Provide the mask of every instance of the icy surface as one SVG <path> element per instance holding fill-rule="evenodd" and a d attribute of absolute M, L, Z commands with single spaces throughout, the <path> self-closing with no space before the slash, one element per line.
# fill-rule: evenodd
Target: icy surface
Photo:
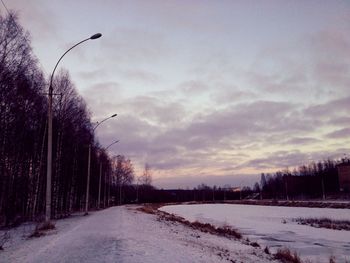
<path fill-rule="evenodd" d="M 314 262 L 328 262 L 331 255 L 335 256 L 338 262 L 343 262 L 350 261 L 350 231 L 335 230 L 320 228 L 316 228 L 304 225 L 300 225 L 293 221 L 294 218 L 303 217 L 307 217 L 320 218 L 325 217 L 335 219 L 350 220 L 350 209 L 313 208 L 291 207 L 266 206 L 223 204 L 203 204 L 201 205 L 183 205 L 167 206 L 160 208 L 160 210 L 178 215 L 185 218 L 190 221 L 196 221 L 213 224 L 217 226 L 228 225 L 233 226 L 250 239 L 256 241 L 260 244 L 270 246 L 274 251 L 279 247 L 287 247 L 297 251 L 304 258 L 310 259 Z"/>
<path fill-rule="evenodd" d="M 148 263 L 166 262 L 172 263 L 203 262 L 207 263 L 214 262 L 252 262 L 256 263 L 273 262 L 261 249 L 257 249 L 243 244 L 239 241 L 200 232 L 175 222 L 162 221 L 155 215 L 146 214 L 135 210 L 135 207 L 127 207 L 113 207 L 102 211 L 91 213 L 88 217 L 79 216 L 57 221 L 56 230 L 52 231 L 47 235 L 39 238 L 27 239 L 28 234 L 33 230 L 34 225 L 23 225 L 16 229 L 11 230 L 12 237 L 11 242 L 6 244 L 4 251 L 0 252 L 0 262 L 31 262 L 35 263 L 48 262 L 100 262 L 137 263 L 141 262 Z"/>

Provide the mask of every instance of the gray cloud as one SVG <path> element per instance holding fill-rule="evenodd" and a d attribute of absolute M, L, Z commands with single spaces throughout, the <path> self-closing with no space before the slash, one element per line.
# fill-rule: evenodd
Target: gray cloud
<path fill-rule="evenodd" d="M 257 168 L 262 170 L 267 169 L 272 169 L 297 167 L 302 165 L 307 164 L 313 161 L 321 161 L 329 158 L 332 159 L 343 157 L 344 153 L 349 152 L 350 148 L 339 148 L 331 152 L 327 151 L 309 152 L 302 152 L 298 150 L 288 151 L 277 151 L 272 153 L 266 154 L 266 157 L 253 159 L 246 162 L 237 166 L 237 168 L 248 167 Z"/>
<path fill-rule="evenodd" d="M 242 144 L 247 144 L 248 141 L 256 139 L 255 136 L 261 136 L 265 133 L 289 131 L 290 130 L 304 130 L 311 127 L 296 125 L 292 127 L 287 125 L 294 122 L 291 120 L 284 120 L 293 108 L 293 104 L 261 101 L 249 104 L 243 104 L 220 111 L 210 112 L 206 115 L 197 118 L 193 118 L 191 122 L 180 123 L 180 127 L 174 128 L 166 131 L 159 136 L 157 140 L 162 141 L 166 141 L 180 145 L 189 151 L 193 151 L 199 149 L 214 149 L 219 150 L 223 147 L 236 147 Z"/>
<path fill-rule="evenodd" d="M 323 28 L 325 29 L 298 37 L 294 40 L 299 44 L 293 42 L 283 46 L 279 45 L 268 47 L 261 51 L 252 65 L 250 70 L 245 73 L 245 78 L 248 83 L 263 93 L 267 93 L 273 96 L 283 96 L 287 95 L 299 100 L 307 98 L 309 102 L 324 99 L 337 98 L 350 95 L 349 85 L 350 83 L 350 62 L 347 54 L 350 54 L 350 39 L 347 33 L 348 29 L 344 30 L 332 28 Z"/>
<path fill-rule="evenodd" d="M 329 124 L 331 125 L 344 126 L 348 125 L 350 122 L 350 117 L 344 116 L 339 116 L 341 117 L 336 117 L 329 120 Z"/>
<path fill-rule="evenodd" d="M 199 166 L 203 159 L 208 160 L 209 156 L 224 150 L 235 150 L 243 149 L 254 141 L 256 146 L 250 146 L 251 150 L 259 144 L 269 143 L 274 140 L 276 144 L 288 144 L 297 145 L 309 143 L 318 143 L 317 139 L 303 136 L 287 139 L 291 133 L 295 135 L 314 132 L 321 122 L 313 117 L 315 105 L 303 111 L 300 105 L 286 102 L 258 101 L 247 103 L 243 103 L 198 115 L 194 115 L 190 118 L 185 118 L 188 110 L 181 102 L 165 102 L 160 97 L 146 96 L 139 96 L 131 99 L 118 98 L 110 104 L 117 112 L 121 112 L 121 120 L 112 125 L 115 132 L 124 136 L 125 145 L 129 145 L 124 150 L 134 156 L 142 156 L 142 160 L 149 159 L 160 169 L 173 169 L 177 167 L 188 166 L 191 162 Z M 99 100 L 97 90 L 95 94 L 88 92 L 93 98 L 96 108 L 103 107 L 105 112 L 111 112 L 107 102 Z M 330 103 L 331 106 L 319 106 L 328 108 L 335 104 L 339 107 L 346 102 L 338 101 Z M 99 89 L 106 90 L 115 86 L 111 84 L 103 84 Z M 103 138 L 108 137 L 107 133 L 103 133 Z"/>
<path fill-rule="evenodd" d="M 272 134 L 271 133 L 307 131 L 313 130 L 313 125 L 311 124 L 300 125 L 298 115 L 296 112 L 296 105 L 284 102 L 258 101 L 252 103 L 242 104 L 227 108 L 223 110 L 210 113 L 197 121 L 192 123 L 188 128 L 189 132 L 198 136 L 208 137 L 215 140 L 219 140 L 227 136 L 239 138 L 251 138 L 250 135 L 260 135 L 266 133 Z"/>
<path fill-rule="evenodd" d="M 164 127 L 168 129 L 172 126 L 176 126 L 177 123 L 182 121 L 186 113 L 185 106 L 178 102 L 164 101 L 160 98 L 151 96 L 138 96 L 125 101 L 120 105 L 122 108 L 126 108 L 127 110 L 132 112 L 140 118 L 156 123 L 160 129 L 166 125 L 169 127 Z"/>
<path fill-rule="evenodd" d="M 345 138 L 350 138 L 350 128 L 342 128 L 344 129 L 337 130 L 326 135 L 329 138 L 342 138 L 347 139 Z"/>
<path fill-rule="evenodd" d="M 318 139 L 317 139 L 309 137 L 293 137 L 282 143 L 294 145 L 301 145 L 317 143 L 322 142 Z"/>
<path fill-rule="evenodd" d="M 283 4 L 261 4 L 253 9 L 241 3 L 199 4 L 195 1 L 184 4 L 160 1 L 131 3 L 127 1 L 106 1 L 105 5 L 80 0 L 71 3 L 69 13 L 59 17 L 55 14 L 65 5 L 41 0 L 25 5 L 21 0 L 11 0 L 8 7 L 18 8 L 24 25 L 31 31 L 39 48 L 45 51 L 41 58 L 56 61 L 49 56 L 55 52 L 49 46 L 64 50 L 72 45 L 77 32 L 83 33 L 97 27 L 103 29 L 103 38 L 90 47 L 75 49 L 75 54 L 65 61 L 72 70 L 79 68 L 77 76 L 87 87 L 81 87 L 82 95 L 93 112 L 94 120 L 99 120 L 118 112 L 118 117 L 105 123 L 96 132 L 103 146 L 117 139 L 121 141 L 111 149 L 111 154 L 124 153 L 140 166 L 147 162 L 168 176 L 162 181 L 176 184 L 217 182 L 229 181 L 237 169 L 251 168 L 255 170 L 298 165 L 307 160 L 327 157 L 350 151 L 344 145 L 349 134 L 350 88 L 350 47 L 348 10 L 340 12 L 338 5 L 330 5 L 335 11 L 323 14 L 325 7 L 308 3 L 307 8 L 314 8 L 321 17 L 304 14 L 301 21 L 288 17 L 297 25 L 305 23 L 305 30 L 279 31 L 273 32 L 262 24 L 261 31 L 255 32 L 257 21 L 265 22 L 254 14 L 271 14 L 278 10 L 285 13 L 287 18 L 290 14 Z M 73 15 L 78 12 L 85 18 L 96 12 L 107 16 L 70 28 Z M 315 26 L 310 24 L 320 24 L 325 21 L 325 26 Z M 281 36 L 286 36 L 286 44 L 281 40 Z M 329 17 L 336 14 L 336 22 Z M 172 178 L 178 175 L 186 176 L 178 179 Z M 254 45 L 249 43 L 260 38 Z M 95 55 L 90 56 L 91 49 Z"/>
<path fill-rule="evenodd" d="M 211 97 L 212 97 L 215 102 L 220 105 L 221 104 L 225 104 L 238 103 L 242 101 L 253 101 L 258 99 L 258 97 L 256 93 L 249 91 L 243 91 L 233 86 L 230 90 L 229 87 L 227 87 L 225 88 L 213 93 Z"/>
<path fill-rule="evenodd" d="M 142 83 L 151 83 L 151 84 L 159 82 L 159 81 L 161 78 L 157 74 L 140 69 L 128 69 L 130 70 L 125 70 L 120 73 L 120 75 L 124 78 L 128 80 L 132 80 L 141 82 Z"/>
<path fill-rule="evenodd" d="M 203 175 L 201 176 L 189 174 L 185 176 L 172 176 L 168 177 L 158 178 L 154 180 L 154 184 L 159 188 L 165 188 L 176 189 L 181 188 L 183 189 L 196 187 L 202 183 L 211 186 L 219 186 L 221 187 L 226 185 L 234 187 L 249 186 L 253 187 L 254 183 L 260 180 L 260 175 L 253 174 L 239 175 L 233 174 L 220 176 L 212 175 Z"/>
<path fill-rule="evenodd" d="M 119 113 L 119 109 L 116 105 L 122 98 L 122 90 L 119 83 L 113 82 L 101 82 L 103 83 L 98 83 L 91 86 L 83 90 L 82 93 L 83 98 L 88 102 L 89 108 L 94 110 L 94 116 L 97 120 L 102 119 L 111 114 L 115 113 Z"/>
<path fill-rule="evenodd" d="M 337 119 L 347 117 L 348 114 L 350 110 L 350 96 L 349 96 L 338 99 L 329 101 L 325 103 L 321 104 L 313 105 L 307 108 L 303 111 L 305 115 L 311 117 L 319 119 L 328 120 L 328 121 Z"/>
<path fill-rule="evenodd" d="M 112 89 L 121 89 L 118 83 L 99 83 L 85 93 L 89 101 L 98 111 L 98 115 L 115 112 L 119 113 L 118 118 L 97 132 L 105 145 L 118 138 L 120 142 L 111 152 L 125 154 L 136 162 L 137 166 L 142 167 L 145 162 L 150 163 L 154 169 L 169 175 L 195 174 L 200 175 L 202 170 L 206 172 L 203 176 L 208 176 L 209 171 L 215 170 L 217 174 L 225 175 L 234 174 L 236 170 L 247 168 L 262 170 L 280 167 L 294 167 L 306 162 L 312 158 L 325 158 L 341 151 L 339 146 L 330 152 L 317 154 L 309 152 L 301 152 L 297 147 L 308 145 L 316 146 L 321 142 L 316 135 L 326 125 L 333 119 L 342 123 L 348 108 L 349 98 L 344 98 L 306 107 L 301 104 L 282 101 L 253 100 L 215 108 L 207 112 L 199 111 L 187 107 L 185 101 L 178 97 L 165 92 L 154 93 L 147 96 L 138 96 L 130 98 L 123 96 L 104 96 Z M 276 149 L 281 146 L 291 146 L 291 150 L 271 152 L 265 157 L 252 159 L 247 152 L 256 150 L 260 151 L 268 145 L 276 145 Z M 177 179 L 160 178 L 159 186 L 166 185 L 167 179 L 170 185 L 176 185 Z M 228 151 L 235 154 L 224 154 Z M 191 181 L 184 180 L 185 184 Z"/>
<path fill-rule="evenodd" d="M 203 93 L 208 91 L 209 89 L 208 85 L 205 83 L 201 81 L 195 80 L 189 80 L 191 81 L 187 81 L 180 84 L 179 86 L 182 92 L 187 95 L 194 95 L 203 94 Z"/>
<path fill-rule="evenodd" d="M 90 80 L 97 80 L 101 78 L 106 76 L 106 72 L 101 69 L 96 69 L 98 70 L 88 71 L 83 71 L 78 73 L 78 76 L 83 79 Z"/>
<path fill-rule="evenodd" d="M 111 35 L 104 37 L 107 39 L 101 43 L 101 48 L 110 54 L 110 60 L 116 62 L 117 64 L 126 63 L 130 65 L 140 66 L 140 64 L 149 63 L 153 63 L 163 57 L 164 54 L 168 54 L 170 48 L 167 44 L 162 34 L 155 32 L 143 30 L 136 28 L 123 28 L 117 27 Z M 100 58 L 101 62 L 105 58 Z"/>
<path fill-rule="evenodd" d="M 37 0 L 35 4 L 25 5 L 22 0 L 12 0 L 7 3 L 8 9 L 16 11 L 20 18 L 20 20 L 25 27 L 27 29 L 31 31 L 31 35 L 35 38 L 46 39 L 46 40 L 52 38 L 57 39 L 56 33 L 58 25 L 55 21 L 58 17 L 49 7 L 49 2 L 42 0 Z"/>
<path fill-rule="evenodd" d="M 239 166 L 240 167 L 249 167 L 261 169 L 267 169 L 279 167 L 291 167 L 306 163 L 310 158 L 311 155 L 306 153 L 301 153 L 300 151 L 296 150 L 294 151 L 278 151 L 270 154 L 263 158 L 259 158 L 251 160 Z"/>

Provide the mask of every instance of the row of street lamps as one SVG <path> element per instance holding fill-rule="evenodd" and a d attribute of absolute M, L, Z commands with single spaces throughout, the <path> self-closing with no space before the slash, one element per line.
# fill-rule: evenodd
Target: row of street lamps
<path fill-rule="evenodd" d="M 88 159 L 88 166 L 87 181 L 86 196 L 85 211 L 85 215 L 89 214 L 88 213 L 89 195 L 90 176 L 91 166 L 91 143 L 89 144 Z M 97 127 L 104 122 L 108 120 L 117 116 L 117 114 L 113 114 L 113 115 L 109 117 L 104 119 L 100 122 L 97 123 L 93 129 L 93 136 Z"/>
<path fill-rule="evenodd" d="M 99 180 L 98 196 L 98 200 L 97 209 L 101 208 L 100 207 L 100 203 L 101 191 L 101 185 L 102 169 L 102 162 L 100 162 Z M 119 140 L 118 140 L 116 141 L 115 141 L 109 145 L 105 148 L 104 149 L 106 152 L 108 149 L 108 148 L 115 144 L 119 142 Z"/>
<path fill-rule="evenodd" d="M 89 40 L 94 40 L 99 38 L 103 35 L 100 33 L 96 33 L 90 37 L 83 40 L 74 45 L 65 52 L 59 59 L 55 66 L 50 79 L 48 98 L 48 140 L 47 163 L 46 193 L 45 218 L 45 222 L 49 222 L 51 218 L 51 198 L 52 164 L 52 137 L 53 133 L 52 129 L 53 115 L 52 109 L 53 95 L 53 82 L 54 74 L 58 65 L 64 56 L 71 50 L 77 46 Z M 91 153 L 91 142 L 89 145 L 88 161 L 87 184 L 86 193 L 85 214 L 88 214 L 89 192 L 90 175 Z M 102 163 L 100 163 L 99 189 L 98 198 L 98 209 L 100 205 L 101 181 L 102 167 Z M 97 127 L 101 124 L 109 119 L 113 118 L 117 116 L 117 114 L 113 114 L 113 115 L 97 123 L 93 129 L 93 134 Z M 109 147 L 118 142 L 119 141 L 115 141 L 105 148 L 106 151 Z"/>

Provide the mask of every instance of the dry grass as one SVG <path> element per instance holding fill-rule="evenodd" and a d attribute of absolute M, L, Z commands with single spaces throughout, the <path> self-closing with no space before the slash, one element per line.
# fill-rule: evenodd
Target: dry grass
<path fill-rule="evenodd" d="M 155 214 L 156 212 L 156 210 L 149 206 L 143 206 L 139 208 L 136 209 L 139 211 L 149 214 Z"/>
<path fill-rule="evenodd" d="M 343 230 L 350 231 L 350 221 L 348 220 L 335 220 L 327 218 L 298 218 L 294 220 L 303 225 L 309 225 L 313 227 L 320 228 L 324 228 L 338 230 Z"/>
<path fill-rule="evenodd" d="M 36 226 L 32 234 L 29 235 L 29 238 L 39 237 L 45 235 L 45 232 L 49 230 L 52 230 L 56 228 L 54 223 L 50 222 L 43 222 L 45 223 L 41 223 Z"/>
<path fill-rule="evenodd" d="M 316 262 L 307 259 L 305 260 L 301 260 L 301 259 L 297 253 L 294 251 L 293 253 L 290 249 L 286 248 L 282 248 L 281 250 L 280 248 L 274 256 L 274 258 L 282 262 L 283 263 L 314 263 Z M 331 256 L 329 260 L 329 263 L 336 263 L 335 258 L 334 256 Z M 345 262 L 347 262 L 346 260 Z"/>
<path fill-rule="evenodd" d="M 43 231 L 55 229 L 55 224 L 49 221 L 50 222 L 45 222 L 41 224 L 40 223 L 37 227 L 39 231 Z"/>
<path fill-rule="evenodd" d="M 216 227 L 210 224 L 206 223 L 202 223 L 197 221 L 193 222 L 192 223 L 186 220 L 185 219 L 185 223 L 191 227 L 195 229 L 199 230 L 202 232 L 214 234 L 222 236 L 231 237 L 233 237 L 237 239 L 241 239 L 242 237 L 242 235 L 236 230 L 228 226 L 220 227 Z"/>
<path fill-rule="evenodd" d="M 162 206 L 166 205 L 162 203 L 158 203 L 152 204 L 154 203 L 148 203 L 150 204 L 145 204 L 141 207 L 137 208 L 137 210 L 145 213 L 152 214 L 157 214 L 159 212 L 158 209 L 159 208 Z"/>
<path fill-rule="evenodd" d="M 279 260 L 283 263 L 302 263 L 301 259 L 300 258 L 296 252 L 291 252 L 288 248 L 284 248 L 282 249 L 278 249 L 277 253 L 274 255 L 275 259 Z"/>
<path fill-rule="evenodd" d="M 271 206 L 277 206 L 298 207 L 306 207 L 327 208 L 332 208 L 343 209 L 345 208 L 350 209 L 350 202 L 334 202 L 328 201 L 328 202 L 306 201 L 302 201 L 294 200 L 296 201 L 278 200 L 228 200 L 230 201 L 225 201 L 225 203 L 236 204 L 256 205 Z"/>
<path fill-rule="evenodd" d="M 158 208 L 164 205 L 165 204 L 148 204 L 141 207 L 137 208 L 137 210 L 148 214 L 154 214 L 158 215 L 159 220 L 164 220 L 181 223 L 182 224 L 205 233 L 209 233 L 218 235 L 222 236 L 231 237 L 238 239 L 242 239 L 242 235 L 236 230 L 228 226 L 220 227 L 216 227 L 210 224 L 206 223 L 202 223 L 197 221 L 193 222 L 191 222 L 181 217 L 177 216 L 173 214 L 169 214 L 158 210 Z M 257 244 L 253 244 L 254 247 Z"/>
<path fill-rule="evenodd" d="M 11 236 L 9 231 L 6 231 L 0 235 L 0 250 L 3 250 L 4 249 L 4 245 L 9 241 Z"/>

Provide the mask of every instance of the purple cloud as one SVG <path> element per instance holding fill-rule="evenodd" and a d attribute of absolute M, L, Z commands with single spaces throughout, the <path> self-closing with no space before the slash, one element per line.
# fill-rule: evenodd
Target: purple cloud
<path fill-rule="evenodd" d="M 342 128 L 344 129 L 337 130 L 326 135 L 329 138 L 333 138 L 337 139 L 342 138 L 347 139 L 345 138 L 350 138 L 350 128 Z"/>

